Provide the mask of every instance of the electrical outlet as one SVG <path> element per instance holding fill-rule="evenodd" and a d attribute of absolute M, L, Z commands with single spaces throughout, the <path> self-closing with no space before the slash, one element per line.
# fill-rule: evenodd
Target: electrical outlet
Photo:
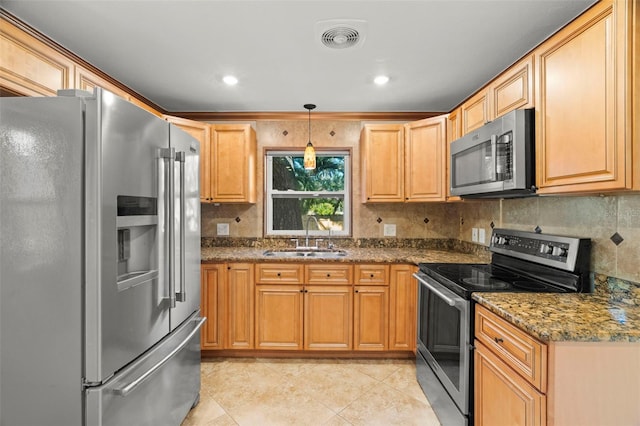
<path fill-rule="evenodd" d="M 478 242 L 482 244 L 485 244 L 486 238 L 485 228 L 479 228 L 478 238 Z"/>
<path fill-rule="evenodd" d="M 218 223 L 217 226 L 217 235 L 220 236 L 229 236 L 229 224 L 227 223 Z"/>
<path fill-rule="evenodd" d="M 383 235 L 386 237 L 392 237 L 396 236 L 396 225 L 394 224 L 384 224 L 384 226 Z"/>
<path fill-rule="evenodd" d="M 472 228 L 472 242 L 478 242 L 478 228 Z"/>

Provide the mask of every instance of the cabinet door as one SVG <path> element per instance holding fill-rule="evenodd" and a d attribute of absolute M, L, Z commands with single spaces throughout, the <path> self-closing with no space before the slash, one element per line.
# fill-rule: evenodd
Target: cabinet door
<path fill-rule="evenodd" d="M 461 107 L 461 116 L 462 136 L 480 127 L 489 121 L 489 114 L 487 91 L 483 89 L 464 103 Z"/>
<path fill-rule="evenodd" d="M 462 136 L 461 129 L 461 109 L 457 108 L 448 115 L 447 122 L 447 128 L 446 137 L 447 141 L 446 146 L 445 162 L 446 172 L 446 181 L 445 183 L 446 187 L 447 201 L 459 201 L 462 199 L 458 196 L 451 196 L 451 176 L 450 165 L 451 151 L 450 146 L 452 142 L 458 139 Z"/>
<path fill-rule="evenodd" d="M 406 124 L 405 163 L 405 200 L 409 202 L 442 201 L 446 200 L 446 164 L 445 160 L 446 150 L 446 117 L 435 117 Z"/>
<path fill-rule="evenodd" d="M 80 66 L 76 66 L 75 79 L 75 88 L 92 92 L 95 87 L 100 87 L 109 91 L 129 101 L 131 95 L 117 85 L 115 84 L 115 80 L 108 80 L 87 69 Z"/>
<path fill-rule="evenodd" d="M 221 125 L 217 124 L 211 126 L 212 165 L 211 170 L 211 184 L 213 202 L 226 203 L 256 203 L 256 143 L 255 132 L 249 124 L 241 124 Z"/>
<path fill-rule="evenodd" d="M 227 343 L 226 347 L 230 349 L 252 349 L 254 345 L 254 270 L 252 264 L 240 263 L 227 265 L 227 272 L 227 318 L 226 322 L 227 330 Z"/>
<path fill-rule="evenodd" d="M 205 350 L 208 349 L 222 349 L 224 346 L 223 336 L 224 324 L 224 289 L 226 281 L 226 264 L 203 264 L 201 267 L 201 315 L 207 318 L 207 320 L 202 328 L 201 339 L 201 348 Z"/>
<path fill-rule="evenodd" d="M 198 121 L 190 120 L 178 117 L 168 116 L 164 116 L 167 121 L 179 127 L 200 142 L 200 202 L 212 202 L 210 183 L 211 179 L 210 164 L 211 164 L 210 153 L 210 125 Z"/>
<path fill-rule="evenodd" d="M 416 311 L 417 299 L 417 281 L 412 275 L 418 268 L 411 265 L 391 265 L 390 292 L 389 339 L 388 350 L 410 350 L 415 352 L 416 346 L 417 310 Z"/>
<path fill-rule="evenodd" d="M 352 318 L 353 310 L 353 299 L 352 286 L 324 285 L 317 285 L 313 286 L 305 286 L 304 293 L 304 350 L 350 350 L 352 346 L 353 326 Z"/>
<path fill-rule="evenodd" d="M 256 349 L 275 349 L 298 350 L 303 349 L 303 287 L 298 285 L 256 285 Z"/>
<path fill-rule="evenodd" d="M 374 124 L 365 126 L 362 131 L 360 148 L 362 184 L 361 189 L 363 202 L 404 202 L 404 127 L 400 124 Z"/>
<path fill-rule="evenodd" d="M 538 113 L 536 119 L 537 185 L 540 193 L 576 192 L 621 189 L 631 186 L 631 136 L 626 137 L 627 126 L 631 126 L 633 119 L 625 108 L 629 100 L 626 95 L 629 85 L 627 74 L 628 61 L 627 52 L 631 43 L 630 35 L 624 34 L 624 9 L 626 2 L 601 1 L 535 50 L 536 74 L 536 100 Z"/>
<path fill-rule="evenodd" d="M 513 110 L 520 108 L 531 108 L 534 106 L 533 97 L 533 56 L 529 55 L 524 59 L 514 65 L 492 82 L 490 91 L 492 98 L 489 119 L 492 120 Z"/>
<path fill-rule="evenodd" d="M 475 340 L 476 351 L 474 351 L 475 367 L 474 403 L 475 409 L 474 424 L 478 426 L 493 426 L 498 425 L 521 426 L 539 426 L 546 425 L 546 397 L 518 375 L 481 343 Z"/>
<path fill-rule="evenodd" d="M 16 94 L 31 96 L 55 96 L 58 89 L 71 89 L 74 76 L 74 62 L 52 48 L 26 33 L 0 17 L 0 86 Z"/>
<path fill-rule="evenodd" d="M 354 350 L 377 350 L 381 351 L 387 349 L 389 323 L 388 318 L 389 304 L 388 300 L 389 290 L 389 286 L 375 286 L 356 286 L 354 289 Z"/>

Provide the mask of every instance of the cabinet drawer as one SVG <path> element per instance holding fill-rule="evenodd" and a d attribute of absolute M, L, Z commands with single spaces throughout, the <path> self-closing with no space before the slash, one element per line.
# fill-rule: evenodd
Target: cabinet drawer
<path fill-rule="evenodd" d="M 476 304 L 475 323 L 475 338 L 484 344 L 502 360 L 526 380 L 542 392 L 546 393 L 547 348 L 545 344 L 538 341 L 520 329 L 481 306 Z"/>
<path fill-rule="evenodd" d="M 364 264 L 366 265 L 355 265 L 355 284 L 378 285 L 389 285 L 389 265 Z"/>
<path fill-rule="evenodd" d="M 260 264 L 256 264 L 256 283 L 263 284 L 303 284 L 303 273 L 304 268 L 303 264 L 291 264 L 269 263 L 262 263 Z"/>
<path fill-rule="evenodd" d="M 352 265 L 319 264 L 306 265 L 305 284 L 353 284 L 353 269 Z"/>

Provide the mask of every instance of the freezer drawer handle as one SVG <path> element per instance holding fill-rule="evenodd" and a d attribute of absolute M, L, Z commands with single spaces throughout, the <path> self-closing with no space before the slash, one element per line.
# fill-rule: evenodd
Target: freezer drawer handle
<path fill-rule="evenodd" d="M 194 321 L 198 321 L 198 323 L 194 329 L 189 334 L 179 345 L 156 364 L 142 375 L 124 387 L 118 388 L 113 391 L 116 395 L 122 396 L 126 396 L 150 377 L 187 345 L 191 339 L 200 329 L 203 324 L 206 320 L 206 317 L 201 317 L 199 318 L 194 318 Z"/>

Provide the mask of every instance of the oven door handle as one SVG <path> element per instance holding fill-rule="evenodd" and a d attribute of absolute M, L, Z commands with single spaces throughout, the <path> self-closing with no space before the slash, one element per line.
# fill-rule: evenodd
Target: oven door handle
<path fill-rule="evenodd" d="M 456 301 L 445 295 L 431 284 L 422 278 L 416 273 L 415 274 L 414 272 L 413 277 L 423 284 L 430 290 L 443 300 L 450 306 L 455 306 L 456 302 Z"/>

